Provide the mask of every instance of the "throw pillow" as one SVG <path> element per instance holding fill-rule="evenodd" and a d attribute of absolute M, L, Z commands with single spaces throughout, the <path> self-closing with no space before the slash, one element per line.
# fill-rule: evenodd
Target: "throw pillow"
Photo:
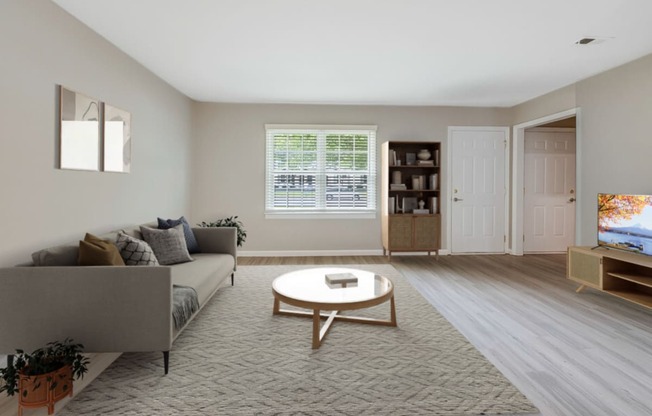
<path fill-rule="evenodd" d="M 148 243 L 120 232 L 117 239 L 116 244 L 126 265 L 143 266 L 158 266 L 159 262 L 152 249 Z"/>
<path fill-rule="evenodd" d="M 85 236 L 84 240 L 79 242 L 79 251 L 78 264 L 81 266 L 101 266 L 105 265 L 112 266 L 124 266 L 125 264 L 116 246 L 112 243 L 101 239 L 91 234 L 87 233 Z"/>
<path fill-rule="evenodd" d="M 178 220 L 157 218 L 158 224 L 158 229 L 168 229 L 176 226 L 182 223 L 183 227 L 184 237 L 185 237 L 187 248 L 190 254 L 199 253 L 201 252 L 198 243 L 190 225 L 183 215 Z"/>
<path fill-rule="evenodd" d="M 73 266 L 78 265 L 79 251 L 79 243 L 71 244 L 61 245 L 40 250 L 36 252 L 32 253 L 32 257 L 34 266 Z"/>
<path fill-rule="evenodd" d="M 168 265 L 186 262 L 193 260 L 188 251 L 183 231 L 183 225 L 180 224 L 169 229 L 163 230 L 140 226 L 145 241 L 151 246 L 158 260 L 161 265 Z"/>

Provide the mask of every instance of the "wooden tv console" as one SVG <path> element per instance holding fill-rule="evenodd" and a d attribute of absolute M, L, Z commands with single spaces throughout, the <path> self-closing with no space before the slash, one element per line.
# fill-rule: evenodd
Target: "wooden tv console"
<path fill-rule="evenodd" d="M 569 247 L 567 259 L 567 278 L 582 284 L 577 290 L 578 293 L 587 286 L 597 289 L 646 307 L 652 308 L 652 256 L 626 252 L 614 249 L 583 247 Z"/>

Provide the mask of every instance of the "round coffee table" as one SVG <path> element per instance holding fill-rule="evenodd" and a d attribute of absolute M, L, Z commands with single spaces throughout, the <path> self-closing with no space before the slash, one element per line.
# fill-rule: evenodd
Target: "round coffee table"
<path fill-rule="evenodd" d="M 276 278 L 272 284 L 272 290 L 274 297 L 273 315 L 312 317 L 313 321 L 312 344 L 312 349 L 318 349 L 334 320 L 397 327 L 394 296 L 394 286 L 390 279 L 374 273 L 357 269 L 341 268 L 312 268 L 287 273 Z M 338 315 L 339 311 L 363 309 L 381 304 L 390 300 L 390 320 L 382 320 L 371 318 Z M 280 309 L 280 302 L 299 307 L 312 310 L 312 312 Z M 327 282 L 326 275 L 333 278 L 342 278 L 349 282 L 337 283 Z M 326 322 L 322 328 L 321 323 L 321 318 L 327 318 Z M 332 312 L 322 314 L 323 310 Z M 356 282 L 350 281 L 357 278 Z"/>

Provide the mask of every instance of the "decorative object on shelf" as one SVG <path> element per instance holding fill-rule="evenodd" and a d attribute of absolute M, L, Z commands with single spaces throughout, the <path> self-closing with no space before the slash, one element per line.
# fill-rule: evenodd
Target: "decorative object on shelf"
<path fill-rule="evenodd" d="M 412 213 L 417 207 L 417 198 L 415 197 L 404 197 L 403 200 L 403 212 L 406 213 Z"/>
<path fill-rule="evenodd" d="M 100 101 L 60 86 L 59 125 L 59 165 L 60 169 L 100 171 Z"/>
<path fill-rule="evenodd" d="M 242 222 L 238 220 L 238 216 L 230 216 L 232 217 L 223 218 L 213 222 L 202 222 L 198 225 L 201 227 L 235 227 L 237 230 L 237 246 L 240 247 L 243 245 L 246 239 L 247 235 L 246 231 Z"/>
<path fill-rule="evenodd" d="M 131 164 L 131 139 L 130 135 L 131 117 L 130 113 L 108 104 L 104 104 L 104 135 L 103 133 L 104 148 L 103 171 L 110 172 L 129 173 Z"/>
<path fill-rule="evenodd" d="M 432 190 L 436 190 L 437 188 L 437 174 L 431 174 L 429 177 L 429 189 Z"/>
<path fill-rule="evenodd" d="M 392 184 L 394 185 L 403 183 L 402 182 L 402 175 L 401 171 L 397 170 L 392 172 Z"/>
<path fill-rule="evenodd" d="M 425 206 L 425 201 L 421 200 L 419 200 L 418 205 L 420 210 L 423 210 Z"/>
<path fill-rule="evenodd" d="M 420 183 L 420 179 L 418 175 L 412 175 L 412 189 L 415 190 L 420 190 L 421 188 Z"/>
<path fill-rule="evenodd" d="M 31 353 L 26 353 L 22 350 L 18 349 L 12 359 L 9 360 L 6 368 L 0 370 L 0 379 L 4 380 L 0 388 L 0 392 L 6 392 L 9 397 L 19 392 L 18 406 L 20 415 L 23 408 L 47 407 L 49 415 L 54 413 L 54 404 L 66 396 L 73 396 L 73 379 L 83 378 L 90 360 L 83 355 L 83 344 L 74 344 L 72 339 L 66 339 L 62 342 L 51 342 Z"/>
<path fill-rule="evenodd" d="M 418 152 L 417 156 L 419 160 L 424 161 L 430 159 L 431 155 L 430 151 L 427 149 L 422 149 Z"/>
<path fill-rule="evenodd" d="M 396 205 L 395 197 L 389 197 L 388 200 L 388 214 L 395 214 L 395 209 L 396 209 L 395 205 Z"/>
<path fill-rule="evenodd" d="M 406 158 L 406 165 L 415 165 L 416 161 L 416 154 L 414 153 L 407 153 L 405 154 Z"/>
<path fill-rule="evenodd" d="M 392 166 L 400 165 L 400 161 L 398 160 L 397 159 L 396 151 L 391 149 L 389 151 L 389 164 Z"/>
<path fill-rule="evenodd" d="M 431 197 L 430 200 L 430 212 L 433 214 L 437 214 L 438 212 L 437 206 L 438 198 L 436 197 Z"/>

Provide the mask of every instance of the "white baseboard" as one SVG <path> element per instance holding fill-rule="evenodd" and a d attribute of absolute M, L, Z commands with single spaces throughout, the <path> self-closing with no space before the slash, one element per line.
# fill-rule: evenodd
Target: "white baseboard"
<path fill-rule="evenodd" d="M 277 251 L 238 251 L 238 256 L 247 257 L 297 257 L 320 256 L 382 256 L 382 250 L 377 249 L 373 250 L 299 250 Z"/>
<path fill-rule="evenodd" d="M 238 256 L 245 257 L 304 257 L 313 256 L 317 257 L 322 256 L 382 256 L 383 252 L 382 249 L 370 249 L 368 250 L 301 250 L 279 251 L 238 251 Z M 392 256 L 401 256 L 424 255 L 424 252 L 392 252 Z M 451 251 L 447 250 L 439 250 L 439 255 L 449 255 Z"/>

